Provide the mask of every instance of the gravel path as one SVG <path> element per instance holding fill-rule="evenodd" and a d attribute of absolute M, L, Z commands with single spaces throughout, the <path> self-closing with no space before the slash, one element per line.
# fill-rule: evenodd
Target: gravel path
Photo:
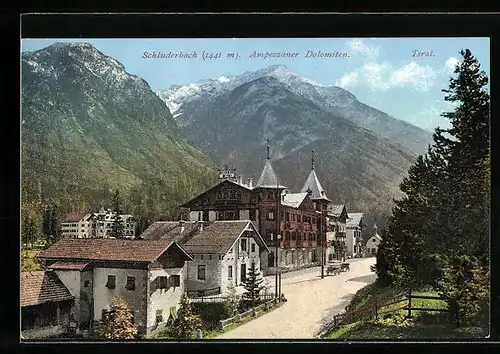
<path fill-rule="evenodd" d="M 218 337 L 216 339 L 270 339 L 274 338 L 285 339 L 312 339 L 326 322 L 331 321 L 334 315 L 343 310 L 357 290 L 374 281 L 377 276 L 369 270 L 371 265 L 375 264 L 375 258 L 353 260 L 350 266 L 351 270 L 336 276 L 327 276 L 323 279 L 320 278 L 320 267 L 312 268 L 287 274 L 282 276 L 282 291 L 288 300 L 283 306 Z M 274 285 L 274 277 L 266 277 L 266 281 Z"/>

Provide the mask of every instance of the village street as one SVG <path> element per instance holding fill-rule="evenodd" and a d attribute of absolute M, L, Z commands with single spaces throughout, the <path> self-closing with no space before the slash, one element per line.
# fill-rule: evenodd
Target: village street
<path fill-rule="evenodd" d="M 270 339 L 274 338 L 285 339 L 313 339 L 323 324 L 331 320 L 335 314 L 343 310 L 357 290 L 376 280 L 376 275 L 370 270 L 370 266 L 375 264 L 375 257 L 370 258 L 358 259 L 351 260 L 350 271 L 334 276 L 326 276 L 321 280 L 319 267 L 289 273 L 282 275 L 282 292 L 288 300 L 284 305 L 277 309 L 216 338 L 217 339 Z M 266 282 L 274 287 L 274 276 L 265 277 Z"/>

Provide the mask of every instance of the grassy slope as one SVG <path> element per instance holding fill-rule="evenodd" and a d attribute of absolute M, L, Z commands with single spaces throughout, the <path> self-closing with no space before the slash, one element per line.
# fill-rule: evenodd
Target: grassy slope
<path fill-rule="evenodd" d="M 478 327 L 468 327 L 458 328 L 448 321 L 448 313 L 435 311 L 412 311 L 412 319 L 406 318 L 407 309 L 385 314 L 382 312 L 397 308 L 405 303 L 401 303 L 380 309 L 379 321 L 372 320 L 362 321 L 343 327 L 329 335 L 329 339 L 351 339 L 355 340 L 378 339 L 418 339 L 416 340 L 482 338 L 487 335 L 487 331 Z M 374 283 L 362 289 L 356 294 L 351 303 L 353 309 L 372 304 L 375 298 L 382 296 L 386 297 L 396 295 L 404 290 L 392 287 L 386 288 Z M 412 307 L 435 308 L 446 308 L 447 304 L 443 300 L 423 299 L 412 299 Z M 414 291 L 414 295 L 438 296 L 437 292 L 430 288 L 425 288 Z"/>

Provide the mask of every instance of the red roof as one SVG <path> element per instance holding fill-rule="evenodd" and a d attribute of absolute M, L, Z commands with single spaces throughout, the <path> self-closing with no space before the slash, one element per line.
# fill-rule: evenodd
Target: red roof
<path fill-rule="evenodd" d="M 82 213 L 74 212 L 72 213 L 66 214 L 61 220 L 61 222 L 78 222 L 82 220 L 85 216 L 87 214 Z"/>
<path fill-rule="evenodd" d="M 154 240 L 156 241 L 138 240 L 108 239 L 89 239 L 63 238 L 53 245 L 39 254 L 37 258 L 60 259 L 88 261 L 94 260 L 101 261 L 120 261 L 143 262 L 152 262 L 155 260 L 172 245 L 173 241 L 169 240 Z M 188 255 L 185 259 L 189 259 Z"/>
<path fill-rule="evenodd" d="M 83 270 L 86 266 L 90 264 L 92 262 L 69 262 L 59 261 L 61 262 L 56 262 L 48 267 L 52 269 L 71 270 L 79 270 L 79 271 Z"/>
<path fill-rule="evenodd" d="M 34 271 L 32 272 L 21 272 L 21 306 L 31 306 L 49 302 L 56 302 L 74 299 L 74 298 L 69 291 L 55 274 L 50 271 L 46 272 L 42 271 Z"/>

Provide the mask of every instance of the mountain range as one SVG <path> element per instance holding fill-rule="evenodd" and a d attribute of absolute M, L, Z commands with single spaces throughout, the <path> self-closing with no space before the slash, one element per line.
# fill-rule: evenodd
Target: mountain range
<path fill-rule="evenodd" d="M 163 187 L 154 191 L 171 205 L 179 205 L 214 183 L 218 166 L 228 164 L 237 169 L 237 173 L 257 180 L 265 162 L 266 140 L 270 139 L 272 161 L 281 183 L 296 191 L 301 188 L 311 167 L 311 150 L 315 151 L 315 168 L 328 197 L 336 204 L 345 203 L 351 212 L 358 211 L 373 215 L 390 212 L 393 197 L 399 196 L 398 184 L 418 154 L 424 152 L 431 139 L 431 133 L 388 115 L 358 101 L 354 95 L 340 87 L 320 85 L 279 65 L 236 76 L 223 76 L 153 92 L 145 80 L 127 72 L 122 64 L 86 43 L 57 43 L 38 51 L 22 53 L 22 184 L 41 183 L 45 196 L 84 195 L 95 204 L 105 192 L 117 188 L 124 191 L 135 188 L 139 196 L 143 189 L 160 180 Z"/>
<path fill-rule="evenodd" d="M 118 189 L 122 192 L 157 179 L 165 179 L 167 188 L 161 192 L 174 202 L 181 203 L 191 194 L 209 186 L 213 181 L 210 176 L 215 176 L 213 163 L 210 158 L 186 142 L 179 134 L 177 125 L 166 105 L 152 90 L 144 79 L 127 73 L 123 65 L 116 60 L 104 54 L 88 43 L 57 43 L 36 52 L 22 53 L 22 171 L 23 185 L 34 183 L 42 184 L 44 196 L 81 195 L 88 201 L 96 203 L 110 190 Z"/>
<path fill-rule="evenodd" d="M 239 76 L 224 76 L 181 86 L 175 86 L 155 92 L 170 109 L 182 135 L 192 144 L 208 154 L 220 165 L 228 164 L 236 168 L 241 175 L 257 179 L 264 163 L 267 139 L 271 140 L 271 158 L 281 182 L 296 191 L 301 188 L 311 167 L 311 150 L 315 151 L 316 158 L 315 169 L 330 199 L 335 203 L 345 203 L 351 211 L 362 211 L 377 215 L 389 211 L 393 197 L 400 197 L 398 184 L 418 154 L 425 152 L 432 134 L 360 102 L 348 91 L 335 86 L 325 86 L 303 77 L 280 65 L 275 65 L 253 72 L 247 72 Z"/>

